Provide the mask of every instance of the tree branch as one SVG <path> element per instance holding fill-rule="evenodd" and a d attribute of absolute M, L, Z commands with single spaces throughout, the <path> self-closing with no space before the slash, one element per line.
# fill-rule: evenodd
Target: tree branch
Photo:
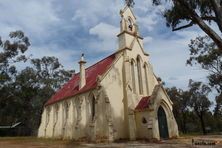
<path fill-rule="evenodd" d="M 212 5 L 214 12 L 215 12 L 216 20 L 218 27 L 222 33 L 222 11 L 221 2 L 216 0 L 210 0 L 210 2 Z"/>
<path fill-rule="evenodd" d="M 216 17 L 212 16 L 204 16 L 200 17 L 204 20 L 209 21 L 211 21 L 211 20 L 216 22 Z"/>
<path fill-rule="evenodd" d="M 187 9 L 187 13 L 188 11 L 191 18 L 191 20 L 197 24 L 208 36 L 212 39 L 221 51 L 222 51 L 222 40 L 220 36 L 212 29 L 208 26 L 200 16 L 191 8 L 189 6 L 184 0 L 178 0 L 174 1 L 177 2 L 182 6 Z"/>
<path fill-rule="evenodd" d="M 172 29 L 172 31 L 177 31 L 183 29 L 188 28 L 194 25 L 195 24 L 192 20 L 189 24 L 175 28 Z M 212 21 L 210 20 L 215 21 L 216 21 L 216 17 L 212 16 L 202 16 L 201 19 L 208 21 Z"/>
<path fill-rule="evenodd" d="M 188 28 L 192 26 L 193 26 L 194 22 L 192 20 L 189 24 L 175 28 L 172 29 L 172 31 L 177 31 L 183 29 Z"/>

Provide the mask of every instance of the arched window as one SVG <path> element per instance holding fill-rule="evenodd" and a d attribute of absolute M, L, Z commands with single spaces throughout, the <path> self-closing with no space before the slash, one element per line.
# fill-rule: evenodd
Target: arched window
<path fill-rule="evenodd" d="M 55 106 L 55 113 L 54 122 L 55 124 L 58 120 L 59 105 L 57 103 Z"/>
<path fill-rule="evenodd" d="M 49 106 L 46 110 L 46 127 L 48 125 L 50 117 L 50 108 Z"/>
<path fill-rule="evenodd" d="M 131 73 L 132 85 L 133 89 L 132 87 L 134 94 L 136 92 L 135 81 L 135 74 L 134 67 L 135 65 L 133 59 L 131 62 Z"/>
<path fill-rule="evenodd" d="M 145 81 L 146 88 L 147 94 L 148 96 L 149 94 L 148 81 L 148 67 L 146 63 L 145 62 L 144 67 Z"/>
<path fill-rule="evenodd" d="M 141 60 L 139 56 L 137 58 L 137 67 L 138 77 L 139 89 L 139 93 L 142 94 L 143 94 L 143 90 L 142 79 L 141 66 Z"/>
<path fill-rule="evenodd" d="M 67 122 L 69 114 L 69 106 L 68 102 L 65 102 L 64 107 L 64 118 L 65 122 Z"/>
<path fill-rule="evenodd" d="M 91 99 L 90 103 L 91 101 L 91 116 L 92 122 L 94 120 L 96 112 L 96 101 L 94 95 L 92 95 Z"/>

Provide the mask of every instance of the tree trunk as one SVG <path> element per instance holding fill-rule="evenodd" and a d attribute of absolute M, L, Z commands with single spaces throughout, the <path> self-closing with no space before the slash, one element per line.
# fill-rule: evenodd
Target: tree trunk
<path fill-rule="evenodd" d="M 216 20 L 218 27 L 222 33 L 222 8 L 220 2 L 221 1 L 216 0 L 212 0 L 210 1 L 213 7 L 214 13 L 215 11 Z"/>
<path fill-rule="evenodd" d="M 202 113 L 199 117 L 200 119 L 202 130 L 203 134 L 206 135 L 207 133 L 206 134 L 205 124 Z"/>
<path fill-rule="evenodd" d="M 196 12 L 191 8 L 189 6 L 184 0 L 178 0 L 175 2 L 178 2 L 188 10 L 190 16 L 192 21 L 198 25 L 208 36 L 212 39 L 221 51 L 222 51 L 222 39 L 213 29 L 208 26 Z"/>
<path fill-rule="evenodd" d="M 183 116 L 182 121 L 182 127 L 183 125 L 182 129 L 183 127 L 183 133 L 187 133 L 186 124 L 186 115 L 184 114 L 182 114 L 182 118 Z"/>

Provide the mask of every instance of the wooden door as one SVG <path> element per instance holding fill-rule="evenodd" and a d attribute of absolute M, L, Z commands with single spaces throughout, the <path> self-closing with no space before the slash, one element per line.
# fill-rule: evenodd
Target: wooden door
<path fill-rule="evenodd" d="M 169 138 L 168 129 L 166 114 L 163 108 L 160 106 L 158 110 L 158 118 L 159 130 L 159 134 L 161 139 L 167 139 Z"/>

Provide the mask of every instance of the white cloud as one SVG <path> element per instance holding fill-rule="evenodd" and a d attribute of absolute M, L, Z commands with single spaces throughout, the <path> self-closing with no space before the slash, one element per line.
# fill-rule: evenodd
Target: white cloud
<path fill-rule="evenodd" d="M 160 18 L 161 15 L 159 15 L 163 12 L 164 8 L 161 4 L 160 6 L 155 6 L 153 5 L 151 0 L 142 0 L 144 1 L 140 1 L 136 2 L 135 9 L 136 11 L 141 12 L 140 15 L 141 16 L 137 16 L 137 20 L 141 26 L 139 26 L 144 28 L 142 29 L 147 29 L 147 31 L 152 31 L 158 22 Z"/>
<path fill-rule="evenodd" d="M 149 36 L 145 36 L 147 37 L 143 37 L 145 38 L 143 40 L 144 44 L 147 44 L 153 41 L 153 38 Z"/>
<path fill-rule="evenodd" d="M 85 0 L 81 1 L 76 1 L 76 5 L 78 5 L 77 9 L 75 10 L 73 18 L 72 18 L 74 22 L 80 23 L 82 26 L 86 27 L 97 24 L 97 23 L 101 21 L 102 18 L 108 20 L 112 21 L 112 20 L 116 19 L 119 14 L 117 13 L 120 9 L 121 5 L 122 2 L 118 0 L 111 1 L 97 0 L 83 1 Z"/>
<path fill-rule="evenodd" d="M 114 36 L 119 32 L 119 28 L 111 25 L 109 24 L 107 24 L 102 22 L 100 23 L 89 30 L 89 32 L 91 35 L 95 35 L 99 37 L 99 39 L 104 40 L 112 38 L 116 37 Z"/>
<path fill-rule="evenodd" d="M 143 17 L 137 17 L 139 23 L 143 25 L 142 26 L 146 28 L 148 31 L 152 31 L 155 25 L 156 23 L 157 25 L 157 21 L 155 17 L 157 16 L 155 14 L 151 15 L 153 14 Z"/>
<path fill-rule="evenodd" d="M 4 26 L 9 29 L 5 30 L 7 31 L 10 29 L 21 29 L 25 32 L 27 32 L 33 36 L 35 36 L 35 34 L 47 34 L 46 32 L 49 27 L 59 20 L 56 16 L 53 9 L 52 4 L 52 0 L 46 0 L 48 1 L 42 0 L 37 1 L 35 0 L 28 0 L 30 1 L 24 0 L 10 0 L 12 1 L 5 0 L 1 0 L 0 3 L 0 11 L 2 15 L 0 15 L 1 24 L 2 28 Z M 4 29 L 0 31 L 4 33 Z"/>
<path fill-rule="evenodd" d="M 101 59 L 103 53 L 113 52 L 116 51 L 118 45 L 116 36 L 119 31 L 119 22 L 120 20 L 119 11 L 123 6 L 124 1 L 116 0 L 111 1 L 103 0 L 77 0 L 71 1 L 49 0 L 0 0 L 0 36 L 6 37 L 10 31 L 21 29 L 29 36 L 31 41 L 33 44 L 27 54 L 32 54 L 36 57 L 49 56 L 54 56 L 58 57 L 66 68 L 74 68 L 78 70 L 78 62 L 80 54 L 79 48 L 80 49 L 86 48 L 87 51 L 95 54 L 86 54 L 88 63 L 87 65 L 89 65 L 97 59 Z M 165 28 L 165 22 L 160 14 L 164 8 L 163 6 L 158 7 L 154 7 L 151 0 L 135 0 L 136 4 L 134 8 L 133 8 L 138 21 L 142 36 L 145 36 L 144 41 L 145 47 L 150 55 L 151 62 L 157 75 L 159 76 L 171 86 L 175 85 L 181 87 L 187 86 L 187 80 L 191 78 L 202 80 L 205 74 L 200 69 L 188 67 L 185 66 L 186 59 L 189 55 L 187 44 L 189 43 L 190 39 L 203 34 L 203 32 L 199 30 L 184 30 L 173 33 Z"/>
<path fill-rule="evenodd" d="M 32 55 L 32 58 L 42 58 L 44 56 L 53 56 L 57 57 L 62 64 L 63 65 L 67 68 L 71 69 L 76 68 L 77 68 L 78 65 L 76 64 L 78 60 L 77 58 L 79 57 L 80 53 L 81 52 L 76 50 L 70 49 L 71 50 L 61 48 L 56 45 L 47 45 L 45 46 L 35 46 L 30 48 L 26 53 L 27 56 Z"/>
<path fill-rule="evenodd" d="M 199 35 L 203 35 L 203 32 L 197 29 L 198 30 L 190 31 L 186 31 L 176 32 L 176 34 L 172 37 L 164 37 L 164 35 L 159 35 L 153 38 L 151 42 L 145 43 L 145 48 L 148 49 L 148 53 L 150 53 L 151 64 L 152 63 L 153 64 L 155 73 L 163 79 L 169 87 L 174 86 L 176 86 L 182 88 L 186 88 L 188 83 L 189 79 L 192 79 L 201 81 L 205 81 L 205 80 L 207 73 L 204 71 L 199 67 L 194 67 L 186 66 L 186 60 L 188 59 L 189 55 L 189 51 L 188 44 L 190 43 L 190 39 L 194 38 Z"/>
<path fill-rule="evenodd" d="M 119 28 L 112 25 L 102 22 L 100 23 L 89 30 L 89 33 L 92 35 L 96 35 L 94 36 L 98 37 L 99 41 L 92 41 L 90 44 L 91 46 L 100 50 L 116 50 L 114 49 L 117 45 L 116 41 L 117 39 L 117 37 L 116 36 L 119 31 Z"/>
<path fill-rule="evenodd" d="M 192 71 L 187 68 L 187 73 L 183 73 L 185 74 L 183 75 L 172 77 L 166 78 L 164 81 L 166 82 L 166 86 L 169 87 L 171 87 L 175 86 L 182 89 L 186 90 L 187 89 L 189 80 L 191 79 L 195 81 L 199 81 L 207 83 L 207 81 L 206 77 L 207 73 L 201 70 L 194 70 Z"/>

